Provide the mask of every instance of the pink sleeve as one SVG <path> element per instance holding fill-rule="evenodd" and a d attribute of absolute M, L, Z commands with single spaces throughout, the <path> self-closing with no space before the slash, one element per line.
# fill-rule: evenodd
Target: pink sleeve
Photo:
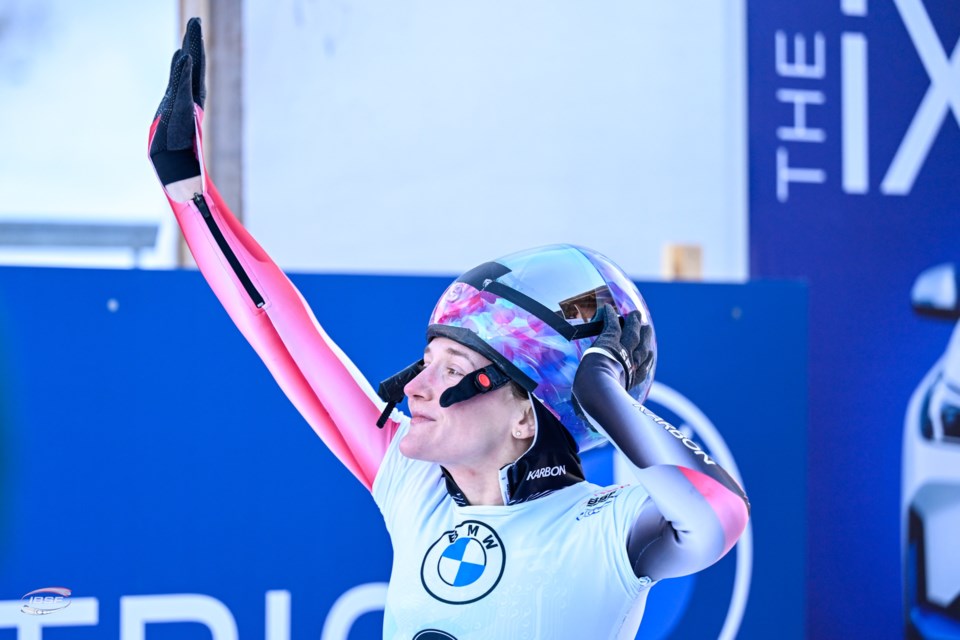
<path fill-rule="evenodd" d="M 203 193 L 186 202 L 169 201 L 191 252 L 203 275 L 235 324 L 257 352 L 288 397 L 327 446 L 369 490 L 398 425 L 391 419 L 382 430 L 374 426 L 384 405 L 353 364 L 324 331 L 297 289 L 231 213 L 203 168 Z M 196 107 L 198 154 L 202 159 L 202 140 L 199 124 L 202 120 L 203 111 Z M 151 140 L 156 128 L 155 121 L 150 131 Z"/>
<path fill-rule="evenodd" d="M 631 532 L 631 542 L 628 546 L 637 575 L 645 575 L 655 579 L 685 575 L 702 569 L 721 559 L 735 544 L 746 527 L 749 517 L 749 510 L 745 501 L 713 477 L 694 469 L 671 465 L 657 465 L 634 471 L 656 507 L 656 513 L 643 514 L 636 522 Z"/>
<path fill-rule="evenodd" d="M 709 566 L 725 555 L 738 540 L 748 523 L 750 512 L 749 502 L 742 486 L 695 442 L 678 429 L 633 399 L 623 386 L 623 369 L 617 360 L 601 352 L 588 352 L 581 361 L 574 383 L 574 390 L 581 409 L 590 420 L 637 469 L 635 474 L 647 491 L 654 509 L 644 509 L 639 512 L 629 534 L 627 547 L 636 575 L 659 579 L 689 574 Z"/>

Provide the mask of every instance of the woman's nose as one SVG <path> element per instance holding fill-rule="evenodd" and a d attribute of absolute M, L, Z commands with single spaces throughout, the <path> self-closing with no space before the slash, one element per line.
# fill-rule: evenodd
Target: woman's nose
<path fill-rule="evenodd" d="M 431 389 L 430 379 L 432 375 L 432 371 L 428 364 L 419 373 L 404 386 L 404 394 L 408 397 L 414 397 L 424 399 L 430 399 Z"/>

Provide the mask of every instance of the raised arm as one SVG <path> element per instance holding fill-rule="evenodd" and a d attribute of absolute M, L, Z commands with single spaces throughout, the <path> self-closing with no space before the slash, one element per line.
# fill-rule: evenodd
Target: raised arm
<path fill-rule="evenodd" d="M 574 396 L 591 421 L 639 470 L 637 475 L 656 508 L 641 511 L 626 542 L 636 575 L 659 579 L 689 574 L 713 564 L 729 551 L 744 530 L 749 516 L 749 503 L 742 489 L 707 453 L 667 422 L 656 416 L 627 393 L 631 379 L 643 379 L 645 372 L 635 375 L 634 369 L 650 365 L 644 344 L 649 342 L 649 327 L 641 328 L 638 315 L 627 316 L 622 332 L 612 307 L 603 309 L 605 325 L 603 333 L 584 355 L 574 382 Z"/>
<path fill-rule="evenodd" d="M 374 426 L 383 406 L 359 371 L 323 330 L 297 289 L 231 213 L 217 191 L 203 164 L 201 125 L 205 95 L 204 82 L 204 52 L 199 18 L 189 20 L 182 48 L 173 55 L 169 83 L 149 134 L 149 155 L 196 264 L 231 318 L 265 363 L 278 383 L 323 442 L 369 490 L 397 425 L 390 420 L 382 431 Z"/>

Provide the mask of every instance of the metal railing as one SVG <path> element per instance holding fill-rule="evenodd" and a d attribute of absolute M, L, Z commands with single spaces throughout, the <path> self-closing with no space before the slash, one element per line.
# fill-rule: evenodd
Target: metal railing
<path fill-rule="evenodd" d="M 35 248 L 57 248 L 128 249 L 132 251 L 135 265 L 139 267 L 142 250 L 155 248 L 159 228 L 158 224 L 129 224 L 93 223 L 0 221 L 0 247 Z"/>

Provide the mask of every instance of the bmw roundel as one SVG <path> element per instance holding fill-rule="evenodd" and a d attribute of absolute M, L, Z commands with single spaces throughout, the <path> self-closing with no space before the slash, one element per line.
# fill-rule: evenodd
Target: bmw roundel
<path fill-rule="evenodd" d="M 425 554 L 421 569 L 422 583 L 429 594 L 436 599 L 449 604 L 467 604 L 483 598 L 495 588 L 502 576 L 505 564 L 505 551 L 502 541 L 496 531 L 482 522 L 474 520 L 467 520 L 458 525 L 451 531 L 444 532 Z"/>
<path fill-rule="evenodd" d="M 457 640 L 455 637 L 443 631 L 433 629 L 429 629 L 418 632 L 413 638 L 413 640 Z"/>

